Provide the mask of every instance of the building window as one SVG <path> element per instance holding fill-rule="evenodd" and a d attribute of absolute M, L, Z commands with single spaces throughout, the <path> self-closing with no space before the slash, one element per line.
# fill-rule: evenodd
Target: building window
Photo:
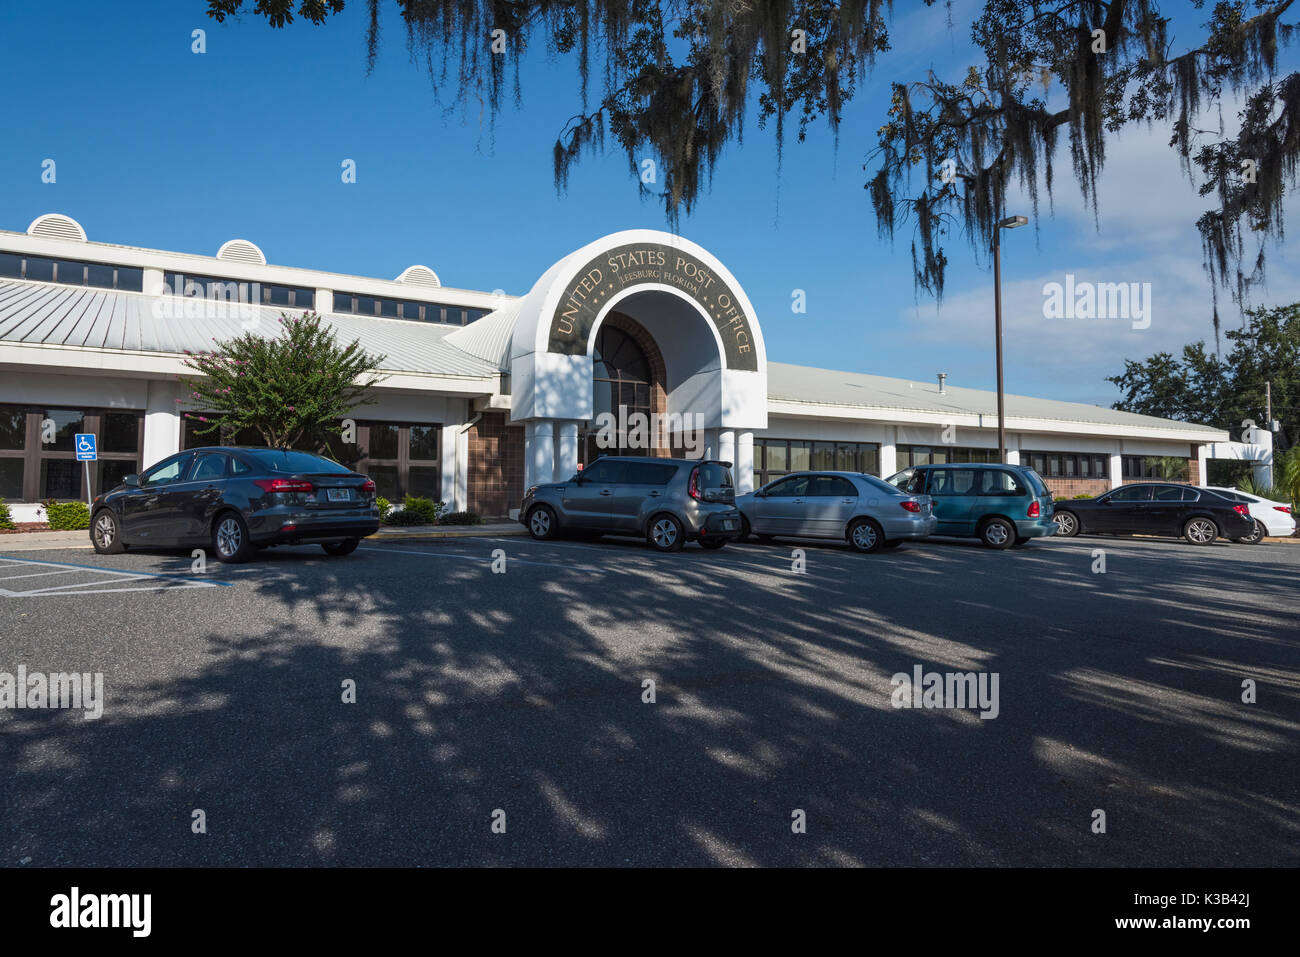
<path fill-rule="evenodd" d="M 836 442 L 757 438 L 754 441 L 754 468 L 756 485 L 761 486 L 788 473 L 808 470 L 858 472 L 880 476 L 879 443 Z"/>
<path fill-rule="evenodd" d="M 642 421 L 648 425 L 651 421 L 651 400 L 652 378 L 649 360 L 634 338 L 618 328 L 603 326 L 597 334 L 593 358 L 593 416 L 579 432 L 579 449 L 582 465 L 588 465 L 603 455 L 653 455 L 653 448 L 643 444 L 629 445 L 630 436 L 622 431 L 617 432 L 615 445 L 607 447 L 600 446 L 600 430 L 596 424 L 599 417 L 606 413 L 613 415 L 620 429 L 625 422 L 635 427 L 633 416 L 644 417 Z M 648 434 L 644 437 L 647 443 L 653 443 L 655 437 Z"/>
<path fill-rule="evenodd" d="M 471 309 L 447 304 L 391 299 L 344 292 L 334 292 L 333 297 L 333 311 L 338 313 L 397 318 L 405 320 L 464 325 L 471 323 L 487 314 L 487 310 Z"/>
<path fill-rule="evenodd" d="M 144 418 L 142 412 L 131 410 L 77 410 L 64 408 L 0 405 L 0 497 L 10 501 L 26 501 L 86 499 L 85 485 L 86 465 L 75 460 L 75 434 L 89 433 L 97 435 L 97 461 L 90 463 L 91 496 L 119 485 L 122 476 L 139 471 Z"/>
<path fill-rule="evenodd" d="M 83 286 L 131 291 L 143 291 L 143 269 L 102 263 L 67 260 L 56 260 L 10 253 L 0 253 L 0 278 L 15 278 Z"/>
<path fill-rule="evenodd" d="M 932 446 L 910 445 L 898 445 L 897 450 L 897 465 L 899 470 L 922 465 L 958 463 L 985 463 L 996 464 L 998 460 L 998 450 L 979 448 L 942 445 Z"/>
<path fill-rule="evenodd" d="M 1080 478 L 1107 479 L 1109 475 L 1109 458 L 1108 454 L 1056 452 L 1022 451 L 1020 456 L 1021 464 L 1030 466 L 1044 478 Z"/>
<path fill-rule="evenodd" d="M 1170 457 L 1121 455 L 1121 474 L 1123 479 L 1152 479 L 1181 482 L 1187 481 L 1189 472 L 1188 461 L 1185 457 Z"/>
<path fill-rule="evenodd" d="M 372 421 L 358 423 L 358 442 L 367 455 L 354 467 L 369 476 L 376 484 L 377 494 L 394 502 L 401 502 L 407 495 L 442 500 L 442 477 L 440 451 L 441 425 L 432 423 L 415 423 L 403 424 Z"/>

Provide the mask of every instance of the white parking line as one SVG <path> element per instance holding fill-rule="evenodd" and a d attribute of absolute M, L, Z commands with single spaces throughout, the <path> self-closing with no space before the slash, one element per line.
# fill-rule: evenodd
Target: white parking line
<path fill-rule="evenodd" d="M 75 596 L 110 593 L 121 591 L 158 591 L 165 590 L 222 587 L 233 587 L 229 582 L 209 581 L 181 575 L 121 570 L 73 563 L 42 561 L 0 556 L 4 563 L 0 569 L 9 569 L 25 566 L 46 567 L 54 570 L 0 577 L 0 581 L 64 574 L 86 573 L 113 576 L 43 588 L 23 590 L 0 588 L 0 597 L 12 598 L 63 595 Z M 98 586 L 109 585 L 118 582 L 131 587 L 103 588 Z M 150 585 L 140 585 L 136 583 L 149 581 L 157 582 Z"/>

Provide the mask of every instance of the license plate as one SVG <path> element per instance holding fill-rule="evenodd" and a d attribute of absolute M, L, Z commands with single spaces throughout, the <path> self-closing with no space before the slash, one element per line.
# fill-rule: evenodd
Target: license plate
<path fill-rule="evenodd" d="M 350 489 L 342 488 L 332 488 L 327 490 L 327 500 L 331 502 L 345 502 L 351 500 L 351 493 Z"/>
<path fill-rule="evenodd" d="M 724 520 L 722 524 L 724 530 L 734 530 L 738 527 L 738 523 L 734 520 Z"/>

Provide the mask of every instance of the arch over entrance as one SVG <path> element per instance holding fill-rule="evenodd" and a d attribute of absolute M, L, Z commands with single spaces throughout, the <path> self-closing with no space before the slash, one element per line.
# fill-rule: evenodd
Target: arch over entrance
<path fill-rule="evenodd" d="M 577 469 L 580 424 L 594 418 L 597 341 L 606 322 L 614 329 L 639 328 L 662 360 L 663 413 L 700 431 L 702 439 L 691 451 L 732 461 L 738 488 L 752 488 L 752 430 L 767 427 L 767 363 L 762 334 L 753 307 L 734 276 L 711 253 L 681 237 L 654 230 L 632 230 L 612 234 L 574 251 L 549 268 L 520 303 L 511 343 L 512 420 L 526 424 L 526 467 L 528 484 L 566 478 Z"/>

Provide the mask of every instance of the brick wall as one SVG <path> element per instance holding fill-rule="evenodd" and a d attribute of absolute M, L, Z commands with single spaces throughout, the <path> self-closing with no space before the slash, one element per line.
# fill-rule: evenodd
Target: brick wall
<path fill-rule="evenodd" d="M 467 488 L 468 508 L 484 517 L 506 517 L 510 510 L 518 508 L 524 491 L 525 470 L 524 466 L 525 432 L 524 427 L 509 425 L 508 412 L 493 411 L 483 413 L 482 418 L 468 430 L 468 461 Z"/>
<path fill-rule="evenodd" d="M 1069 499 L 1079 495 L 1097 496 L 1109 490 L 1110 484 L 1108 479 L 1089 478 L 1045 478 L 1044 481 L 1054 498 L 1058 500 Z"/>

